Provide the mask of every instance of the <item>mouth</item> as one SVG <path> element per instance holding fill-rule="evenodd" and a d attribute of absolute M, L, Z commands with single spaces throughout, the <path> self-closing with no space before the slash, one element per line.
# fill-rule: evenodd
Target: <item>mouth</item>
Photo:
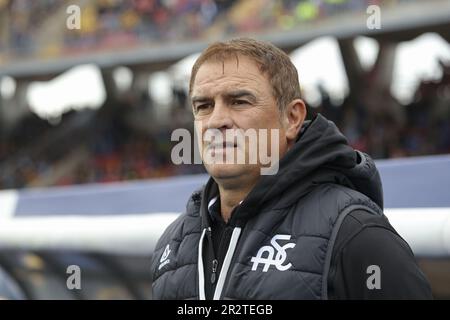
<path fill-rule="evenodd" d="M 213 150 L 217 151 L 223 149 L 231 148 L 235 148 L 237 147 L 237 143 L 233 142 L 226 142 L 226 141 L 222 143 L 213 143 L 208 145 L 208 150 Z"/>

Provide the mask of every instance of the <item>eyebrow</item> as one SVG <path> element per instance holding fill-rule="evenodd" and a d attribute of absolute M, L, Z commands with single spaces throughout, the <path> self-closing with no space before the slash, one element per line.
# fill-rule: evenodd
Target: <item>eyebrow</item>
<path fill-rule="evenodd" d="M 251 98 L 252 100 L 256 100 L 256 96 L 251 92 L 247 90 L 243 89 L 240 90 L 232 91 L 225 94 L 226 97 L 229 98 L 233 99 L 245 97 Z"/>
<path fill-rule="evenodd" d="M 211 98 L 204 96 L 193 96 L 191 100 L 192 104 L 193 104 L 201 102 L 207 102 L 212 100 Z"/>
<path fill-rule="evenodd" d="M 247 90 L 243 89 L 239 90 L 237 90 L 225 93 L 224 96 L 228 99 L 235 99 L 245 97 L 247 97 L 254 101 L 256 100 L 256 96 L 251 92 Z M 208 102 L 214 99 L 204 96 L 195 96 L 191 98 L 192 104 L 203 102 Z"/>

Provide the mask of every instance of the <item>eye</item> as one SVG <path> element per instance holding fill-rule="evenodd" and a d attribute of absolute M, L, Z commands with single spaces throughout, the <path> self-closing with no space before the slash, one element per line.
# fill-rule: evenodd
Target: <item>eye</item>
<path fill-rule="evenodd" d="M 245 100 L 234 100 L 233 103 L 233 105 L 242 105 L 249 104 L 249 102 Z"/>
<path fill-rule="evenodd" d="M 196 106 L 195 108 L 196 112 L 203 111 L 209 109 L 211 106 L 211 104 L 207 103 L 209 104 L 201 104 Z"/>

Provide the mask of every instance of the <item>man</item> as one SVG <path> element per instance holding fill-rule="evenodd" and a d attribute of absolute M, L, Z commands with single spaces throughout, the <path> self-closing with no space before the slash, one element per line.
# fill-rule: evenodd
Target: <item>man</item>
<path fill-rule="evenodd" d="M 237 39 L 213 44 L 204 51 L 193 67 L 190 84 L 190 96 L 201 148 L 201 156 L 211 177 L 202 189 L 193 193 L 187 205 L 186 212 L 167 228 L 156 247 L 152 264 L 153 282 L 153 298 L 158 299 L 324 299 L 431 298 L 431 290 L 424 275 L 418 267 L 410 247 L 395 231 L 382 212 L 383 203 L 380 178 L 372 160 L 366 155 L 352 149 L 333 123 L 319 115 L 311 121 L 305 121 L 306 109 L 301 97 L 297 71 L 286 54 L 270 44 L 249 39 Z M 273 149 L 278 152 L 279 161 L 274 161 L 272 174 L 262 174 L 263 165 L 261 160 L 252 163 L 248 160 L 254 151 L 247 140 L 230 139 L 226 131 L 268 129 L 278 133 L 268 139 L 265 150 L 269 156 L 276 159 Z M 233 150 L 245 155 L 245 163 L 217 161 L 218 157 Z M 223 141 L 205 138 L 210 130 L 221 133 Z"/>

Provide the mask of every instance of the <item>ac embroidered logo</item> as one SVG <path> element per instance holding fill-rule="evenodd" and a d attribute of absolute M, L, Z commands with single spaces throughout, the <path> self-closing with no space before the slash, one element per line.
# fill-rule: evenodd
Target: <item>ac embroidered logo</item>
<path fill-rule="evenodd" d="M 290 248 L 294 248 L 296 244 L 294 243 L 288 243 L 281 247 L 277 242 L 279 240 L 290 240 L 291 235 L 276 235 L 270 241 L 271 245 L 264 246 L 259 249 L 257 253 L 256 257 L 252 257 L 251 262 L 253 262 L 252 271 L 256 271 L 260 263 L 264 265 L 262 272 L 267 272 L 270 266 L 270 265 L 274 265 L 277 269 L 281 271 L 286 271 L 293 265 L 290 263 L 283 265 L 287 257 L 286 250 Z M 263 255 L 267 252 L 267 256 L 264 259 Z M 277 252 L 275 256 L 275 249 Z"/>
<path fill-rule="evenodd" d="M 170 248 L 169 243 L 165 248 L 165 249 L 160 259 L 160 264 L 158 268 L 159 271 L 162 267 L 163 267 L 170 262 L 170 258 L 169 260 L 168 257 L 171 251 Z"/>

